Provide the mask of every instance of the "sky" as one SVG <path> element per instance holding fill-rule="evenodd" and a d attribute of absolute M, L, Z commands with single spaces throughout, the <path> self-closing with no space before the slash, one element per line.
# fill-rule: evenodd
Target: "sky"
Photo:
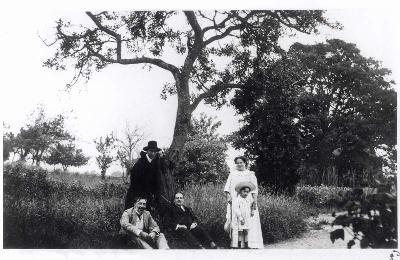
<path fill-rule="evenodd" d="M 154 68 L 150 71 L 143 69 L 141 65 L 132 65 L 128 66 L 112 65 L 100 72 L 94 73 L 88 84 L 80 83 L 69 92 L 64 92 L 65 84 L 72 79 L 73 71 L 56 71 L 42 67 L 43 61 L 52 56 L 53 50 L 45 45 L 41 39 L 50 39 L 54 31 L 55 21 L 59 18 L 66 18 L 79 22 L 87 22 L 88 19 L 81 10 L 67 8 L 37 9 L 33 13 L 29 7 L 18 11 L 18 17 L 12 10 L 2 13 L 0 24 L 13 24 L 0 30 L 1 58 L 1 118 L 15 133 L 28 122 L 30 113 L 40 104 L 44 106 L 49 117 L 61 113 L 69 115 L 66 126 L 77 138 L 77 147 L 82 148 L 84 153 L 92 157 L 88 165 L 75 170 L 82 171 L 99 171 L 95 163 L 96 152 L 93 139 L 111 132 L 120 133 L 126 124 L 142 127 L 148 140 L 157 140 L 160 147 L 168 147 L 172 140 L 176 109 L 176 97 L 170 97 L 165 101 L 159 99 L 163 83 L 172 81 L 170 74 L 160 69 Z M 393 70 L 392 77 L 396 82 L 400 82 L 399 48 L 400 44 L 398 30 L 398 14 L 395 9 L 380 7 L 382 8 L 328 9 L 326 16 L 331 20 L 340 22 L 345 28 L 341 31 L 324 28 L 319 36 L 300 35 L 296 37 L 282 40 L 282 46 L 287 48 L 295 41 L 310 44 L 336 38 L 355 43 L 363 55 L 382 61 L 382 66 Z M 219 132 L 222 136 L 238 129 L 239 118 L 231 107 L 225 107 L 220 110 L 201 104 L 195 112 L 195 116 L 202 112 L 215 117 L 222 122 Z M 228 165 L 233 166 L 233 157 L 243 152 L 229 149 Z M 121 169 L 115 164 L 108 173 Z"/>

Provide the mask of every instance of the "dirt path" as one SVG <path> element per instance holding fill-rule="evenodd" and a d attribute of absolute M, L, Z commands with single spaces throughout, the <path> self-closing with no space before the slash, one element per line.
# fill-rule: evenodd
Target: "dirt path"
<path fill-rule="evenodd" d="M 333 226 L 333 228 L 330 224 L 326 224 L 332 222 L 334 218 L 329 214 L 321 214 L 317 217 L 313 217 L 308 220 L 309 225 L 309 230 L 303 234 L 300 238 L 295 238 L 280 242 L 272 244 L 266 244 L 265 247 L 267 249 L 347 249 L 347 243 L 351 236 L 345 231 L 345 239 L 344 241 L 340 239 L 335 241 L 333 244 L 330 239 L 330 232 L 340 227 L 338 226 Z M 360 246 L 357 244 L 352 247 L 356 248 Z"/>

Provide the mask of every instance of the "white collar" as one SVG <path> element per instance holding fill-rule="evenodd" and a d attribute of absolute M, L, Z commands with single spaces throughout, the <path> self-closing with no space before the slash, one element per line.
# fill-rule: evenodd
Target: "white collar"
<path fill-rule="evenodd" d="M 140 219 L 142 219 L 143 213 L 141 214 L 138 212 L 136 208 L 134 210 L 137 215 L 139 218 Z"/>
<path fill-rule="evenodd" d="M 153 162 L 152 161 L 152 160 L 148 155 L 146 152 L 146 157 L 149 163 Z"/>

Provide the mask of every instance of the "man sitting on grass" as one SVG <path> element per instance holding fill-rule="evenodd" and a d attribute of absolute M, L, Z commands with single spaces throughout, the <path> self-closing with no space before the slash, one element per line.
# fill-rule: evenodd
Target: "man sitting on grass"
<path fill-rule="evenodd" d="M 135 248 L 148 249 L 169 249 L 169 247 L 163 233 L 160 233 L 160 229 L 159 227 L 150 214 L 150 212 L 146 211 L 146 207 L 147 199 L 145 198 L 138 197 L 135 201 L 134 207 L 128 209 L 123 212 L 120 222 L 121 226 L 121 233 L 129 236 Z"/>
<path fill-rule="evenodd" d="M 178 237 L 179 239 L 188 243 L 191 248 L 205 248 L 203 247 L 212 248 L 217 248 L 216 244 L 215 244 L 210 236 L 198 222 L 198 220 L 195 216 L 191 208 L 184 205 L 184 199 L 183 194 L 179 192 L 175 194 L 174 204 L 170 210 L 169 219 L 169 225 L 170 227 Z"/>

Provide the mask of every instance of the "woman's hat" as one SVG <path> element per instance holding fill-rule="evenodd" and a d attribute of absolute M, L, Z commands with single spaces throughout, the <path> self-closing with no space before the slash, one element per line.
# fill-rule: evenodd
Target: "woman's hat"
<path fill-rule="evenodd" d="M 147 146 L 142 149 L 145 151 L 151 150 L 154 151 L 161 151 L 161 149 L 157 147 L 157 142 L 155 141 L 149 141 Z"/>
<path fill-rule="evenodd" d="M 235 187 L 235 191 L 237 192 L 240 192 L 241 189 L 245 187 L 248 187 L 250 190 L 251 191 L 255 190 L 256 188 L 254 184 L 250 182 L 242 182 L 238 183 Z"/>

